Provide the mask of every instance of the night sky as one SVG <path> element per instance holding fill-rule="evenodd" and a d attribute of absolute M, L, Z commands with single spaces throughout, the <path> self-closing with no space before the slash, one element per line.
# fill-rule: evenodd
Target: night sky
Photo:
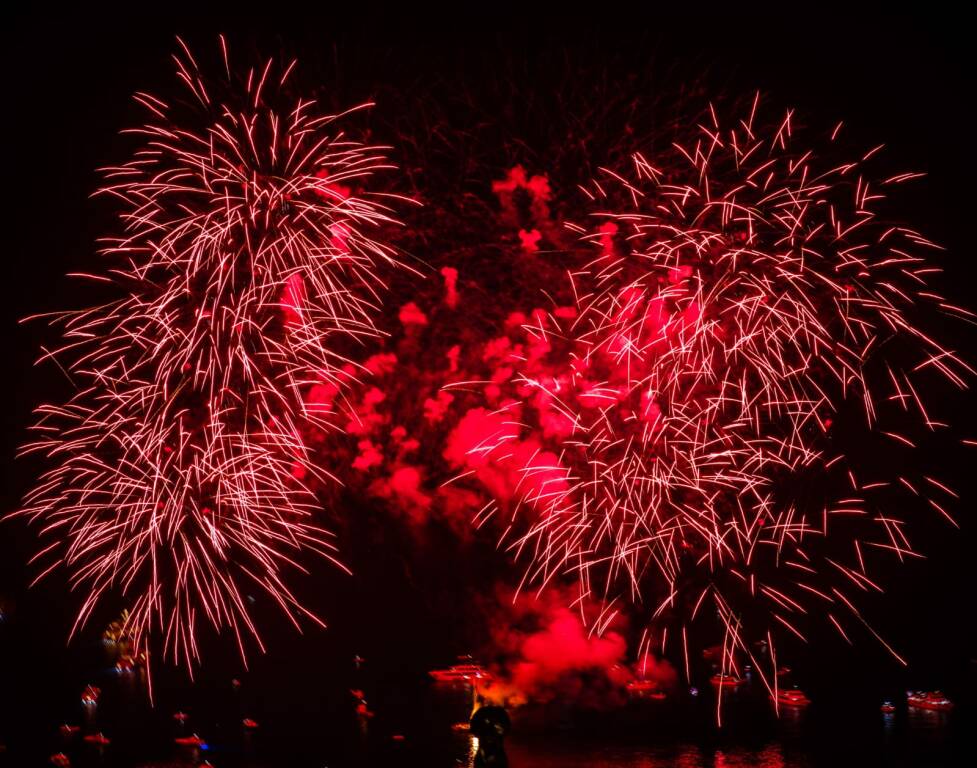
<path fill-rule="evenodd" d="M 5 155 L 8 167 L 0 331 L 3 339 L 2 418 L 3 513 L 14 509 L 39 466 L 35 460 L 13 460 L 36 402 L 64 394 L 55 366 L 32 367 L 40 347 L 55 340 L 42 323 L 18 324 L 27 315 L 90 303 L 98 292 L 63 275 L 92 265 L 96 238 L 113 227 L 111 204 L 88 197 L 98 184 L 97 167 L 123 158 L 127 150 L 116 134 L 141 115 L 129 98 L 133 91 L 170 88 L 174 35 L 184 36 L 194 49 L 208 47 L 222 31 L 239 53 L 285 53 L 298 57 L 300 80 L 339 105 L 372 98 L 396 108 L 371 125 L 378 139 L 397 144 L 398 134 L 412 137 L 402 152 L 405 167 L 419 168 L 417 146 L 438 133 L 463 135 L 462 152 L 479 145 L 477 161 L 497 179 L 514 160 L 545 162 L 559 130 L 557 108 L 586 102 L 586 95 L 638 86 L 670 104 L 692 93 L 749 94 L 757 89 L 830 125 L 842 118 L 864 145 L 885 141 L 892 165 L 928 175 L 901 192 L 895 205 L 900 216 L 948 249 L 939 283 L 957 303 L 977 310 L 974 233 L 973 39 L 962 17 L 927 9 L 918 15 L 850 14 L 850 8 L 812 5 L 807 13 L 771 10 L 754 18 L 702 10 L 685 14 L 595 7 L 591 14 L 561 10 L 543 14 L 484 4 L 468 17 L 376 9 L 306 12 L 297 4 L 269 4 L 267 13 L 202 2 L 195 5 L 164 4 L 60 13 L 52 7 L 8 13 L 3 51 Z M 926 558 L 886 572 L 887 596 L 872 609 L 878 624 L 908 658 L 918 686 L 960 690 L 974 682 L 977 645 L 973 614 L 977 450 L 945 441 L 923 459 L 961 494 L 956 508 L 960 531 L 934 519 L 916 528 L 913 541 Z M 446 536 L 442 561 L 419 573 L 420 562 L 399 561 L 409 541 L 369 534 L 353 558 L 363 575 L 345 583 L 324 567 L 312 572 L 330 585 L 328 597 L 313 597 L 333 625 L 325 634 L 310 627 L 304 636 L 271 630 L 272 650 L 254 669 L 272 682 L 294 657 L 345 652 L 357 642 L 344 620 L 380 635 L 397 628 L 403 647 L 389 653 L 434 664 L 464 637 L 447 607 L 466 599 L 443 586 L 460 561 Z M 34 572 L 25 564 L 37 542 L 21 520 L 0 526 L 0 599 L 7 615 L 0 637 L 3 708 L 13 707 L 10 690 L 43 710 L 44 685 L 24 675 L 25 668 L 45 668 L 44 681 L 79 678 L 80 650 L 64 646 L 76 603 L 60 574 L 27 591 Z M 879 646 L 865 641 L 852 650 L 832 642 L 811 650 L 810 665 L 827 691 L 874 684 L 899 671 Z M 977 438 L 974 394 L 945 390 L 934 400 L 956 437 Z M 972 363 L 977 360 L 977 329 L 957 321 L 940 331 Z M 451 165 L 450 153 L 438 150 L 439 173 Z M 435 600 L 424 595 L 431 584 L 447 593 Z M 388 604 L 379 612 L 367 608 L 374 599 Z M 420 169 L 413 181 L 429 183 Z"/>

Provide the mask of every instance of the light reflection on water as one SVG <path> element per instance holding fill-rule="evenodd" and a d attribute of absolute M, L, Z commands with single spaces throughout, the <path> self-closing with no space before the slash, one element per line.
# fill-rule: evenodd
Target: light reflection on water
<path fill-rule="evenodd" d="M 600 747 L 580 749 L 561 749 L 530 747 L 523 745 L 512 745 L 509 751 L 510 765 L 522 768 L 806 768 L 812 764 L 804 757 L 786 758 L 779 744 L 771 744 L 759 749 L 747 749 L 739 748 L 719 750 L 710 753 L 696 746 L 678 746 L 663 748 Z"/>

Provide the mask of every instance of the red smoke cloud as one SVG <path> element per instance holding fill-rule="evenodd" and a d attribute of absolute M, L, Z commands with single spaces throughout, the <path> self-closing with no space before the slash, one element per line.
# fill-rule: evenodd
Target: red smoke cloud
<path fill-rule="evenodd" d="M 397 327 L 381 351 L 365 360 L 363 383 L 345 404 L 334 402 L 336 387 L 318 386 L 310 394 L 309 407 L 347 409 L 346 430 L 352 441 L 347 455 L 332 452 L 337 470 L 369 496 L 383 501 L 390 513 L 422 535 L 424 526 L 435 520 L 446 522 L 463 542 L 495 510 L 500 511 L 495 533 L 501 533 L 515 514 L 533 516 L 552 499 L 567 495 L 569 468 L 550 447 L 571 437 L 579 428 L 561 401 L 565 392 L 575 391 L 583 407 L 602 408 L 616 396 L 607 389 L 589 391 L 586 367 L 567 358 L 562 326 L 574 322 L 578 312 L 565 295 L 549 311 L 530 305 L 506 304 L 497 324 L 482 326 L 459 322 L 461 288 L 476 294 L 480 289 L 464 268 L 444 267 L 436 294 L 418 295 L 396 309 Z M 482 652 L 494 676 L 479 692 L 484 698 L 512 705 L 568 700 L 591 709 L 621 705 L 627 698 L 627 684 L 636 679 L 657 680 L 664 689 L 675 682 L 674 669 L 650 656 L 633 666 L 628 661 L 627 623 L 622 615 L 601 624 L 602 633 L 592 629 L 597 613 L 591 605 L 582 617 L 576 594 L 554 581 L 540 596 L 522 594 L 514 600 L 512 591 L 501 587 L 483 610 L 489 621 L 488 639 Z M 559 229 L 549 207 L 551 194 L 547 180 L 514 167 L 507 179 L 494 185 L 511 252 L 530 259 L 543 242 L 550 248 Z M 610 249 L 613 234 L 608 226 L 605 238 Z"/>
<path fill-rule="evenodd" d="M 592 617 L 582 618 L 579 610 L 566 606 L 582 604 L 562 588 L 553 587 L 539 596 L 523 594 L 514 599 L 500 590 L 496 609 L 490 612 L 489 645 L 491 680 L 479 685 L 479 694 L 484 700 L 509 706 L 519 706 L 529 703 L 543 704 L 559 700 L 571 700 L 576 705 L 593 709 L 601 709 L 623 705 L 626 700 L 628 683 L 635 679 L 657 680 L 661 689 L 672 687 L 678 679 L 674 669 L 666 662 L 649 655 L 634 666 L 627 663 L 626 622 L 618 615 L 602 633 L 588 630 Z"/>
<path fill-rule="evenodd" d="M 454 466 L 472 471 L 481 484 L 501 503 L 523 500 L 534 500 L 566 490 L 566 471 L 555 454 L 544 450 L 535 438 L 521 438 L 517 409 L 491 412 L 483 408 L 472 408 L 465 414 L 449 437 L 443 456 Z"/>

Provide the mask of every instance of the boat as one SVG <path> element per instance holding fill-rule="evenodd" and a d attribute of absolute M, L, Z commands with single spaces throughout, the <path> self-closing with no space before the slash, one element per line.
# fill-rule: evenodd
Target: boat
<path fill-rule="evenodd" d="M 437 682 L 447 683 L 450 682 L 468 682 L 479 679 L 487 679 L 491 677 L 490 673 L 486 669 L 480 665 L 472 663 L 458 664 L 448 668 L 431 670 L 428 674 Z"/>
<path fill-rule="evenodd" d="M 51 764 L 57 768 L 70 768 L 71 764 L 70 759 L 63 753 L 57 753 L 52 755 L 49 761 Z"/>
<path fill-rule="evenodd" d="M 662 700 L 666 698 L 666 693 L 660 689 L 657 681 L 649 680 L 634 680 L 626 684 L 627 691 L 635 696 L 651 698 L 657 700 Z"/>
<path fill-rule="evenodd" d="M 80 731 L 80 727 L 71 725 L 66 723 L 61 725 L 59 730 L 64 737 L 68 738 L 75 735 Z"/>
<path fill-rule="evenodd" d="M 887 700 L 881 705 L 880 709 L 883 714 L 892 714 L 896 712 L 896 708 L 893 702 Z"/>
<path fill-rule="evenodd" d="M 723 673 L 719 673 L 712 676 L 710 680 L 713 685 L 719 687 L 737 687 L 743 684 L 744 680 L 734 675 Z"/>
<path fill-rule="evenodd" d="M 252 730 L 257 729 L 259 726 L 258 722 L 250 718 L 244 718 L 242 722 L 243 727 L 247 729 Z"/>
<path fill-rule="evenodd" d="M 110 739 L 100 732 L 99 733 L 87 735 L 83 737 L 85 742 L 95 744 L 101 747 L 107 746 L 110 742 Z"/>
<path fill-rule="evenodd" d="M 907 693 L 907 703 L 910 708 L 923 709 L 935 711 L 948 711 L 953 708 L 953 704 L 941 691 L 925 692 L 920 691 Z"/>
<path fill-rule="evenodd" d="M 776 697 L 777 705 L 796 708 L 802 708 L 807 706 L 811 703 L 809 698 L 799 689 L 779 690 Z"/>
<path fill-rule="evenodd" d="M 199 748 L 206 747 L 206 742 L 196 734 L 191 735 L 193 736 L 183 737 L 178 737 L 174 739 L 175 743 L 182 746 Z"/>
<path fill-rule="evenodd" d="M 96 686 L 92 685 L 88 685 L 84 690 L 82 694 L 81 701 L 83 705 L 92 705 L 96 704 L 100 696 L 101 690 Z"/>

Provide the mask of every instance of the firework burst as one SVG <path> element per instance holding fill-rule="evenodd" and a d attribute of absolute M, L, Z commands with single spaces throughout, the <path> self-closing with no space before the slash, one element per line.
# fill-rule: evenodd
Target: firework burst
<path fill-rule="evenodd" d="M 518 463 L 523 510 L 505 530 L 517 555 L 529 560 L 525 581 L 540 585 L 571 575 L 579 580 L 582 593 L 606 601 L 598 629 L 624 604 L 645 613 L 649 622 L 639 656 L 654 642 L 678 642 L 689 668 L 689 624 L 704 616 L 717 616 L 724 638 L 719 659 L 724 675 L 751 660 L 776 696 L 776 660 L 771 625 L 803 639 L 809 617 L 826 618 L 848 641 L 852 622 L 866 626 L 853 595 L 881 590 L 866 566 L 871 551 L 884 550 L 902 559 L 915 556 L 903 521 L 877 496 L 900 487 L 944 516 L 953 491 L 931 477 L 865 477 L 844 439 L 836 439 L 832 426 L 848 402 L 860 401 L 869 438 L 913 447 L 905 415 L 888 420 L 894 407 L 930 429 L 940 428 L 920 394 L 934 375 L 962 388 L 974 371 L 920 327 L 918 318 L 934 312 L 973 317 L 940 297 L 932 286 L 934 244 L 912 229 L 883 222 L 877 211 L 886 192 L 915 173 L 873 181 L 869 166 L 876 149 L 855 162 L 827 165 L 814 150 L 798 149 L 790 112 L 768 132 L 759 127 L 757 99 L 747 114 L 727 125 L 712 110 L 688 145 L 677 144 L 656 163 L 638 153 L 627 172 L 606 171 L 585 189 L 592 212 L 586 224 L 570 226 L 598 256 L 572 275 L 577 304 L 526 323 L 525 351 L 507 361 L 514 371 L 497 413 L 485 416 L 481 437 L 467 446 L 471 462 Z M 830 158 L 839 129 L 833 131 L 822 154 Z M 767 649 L 760 659 L 754 641 Z"/>
<path fill-rule="evenodd" d="M 191 666 L 199 657 L 197 634 L 202 624 L 234 632 L 243 657 L 247 635 L 261 642 L 249 609 L 248 590 L 266 593 L 294 623 L 306 611 L 283 580 L 303 551 L 314 551 L 338 563 L 330 534 L 312 522 L 317 505 L 311 482 L 323 474 L 311 460 L 302 434 L 332 428 L 334 406 L 307 402 L 312 386 L 341 392 L 354 372 L 341 347 L 376 333 L 371 317 L 383 270 L 397 265 L 395 252 L 366 234 L 392 222 L 392 196 L 360 191 L 373 174 L 389 168 L 382 149 L 345 137 L 341 115 L 322 115 L 313 101 L 286 95 L 293 63 L 278 71 L 271 62 L 236 76 L 221 37 L 221 76 L 207 80 L 185 44 L 174 60 L 186 96 L 172 104 L 142 92 L 135 97 L 151 114 L 147 123 L 130 131 L 140 144 L 127 164 L 104 169 L 105 185 L 99 192 L 119 202 L 120 236 L 103 241 L 102 253 L 112 267 L 93 279 L 109 283 L 120 298 L 98 307 L 58 315 L 65 342 L 48 356 L 61 360 L 78 390 L 66 404 L 40 406 L 36 440 L 23 450 L 43 454 L 55 464 L 27 496 L 21 513 L 38 522 L 51 542 L 37 557 L 70 570 L 72 586 L 85 594 L 74 629 L 83 625 L 107 594 L 114 593 L 130 604 L 129 631 L 138 650 L 158 635 L 168 656 Z"/>

